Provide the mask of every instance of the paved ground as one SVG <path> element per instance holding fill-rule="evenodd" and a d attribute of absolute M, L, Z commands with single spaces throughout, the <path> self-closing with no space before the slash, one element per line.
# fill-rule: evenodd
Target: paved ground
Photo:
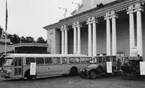
<path fill-rule="evenodd" d="M 0 88 L 145 88 L 145 80 L 124 80 L 119 77 L 115 76 L 117 77 L 107 77 L 95 79 L 91 80 L 93 79 L 83 79 L 78 76 L 71 77 L 65 76 L 60 76 L 62 77 L 57 77 L 41 79 L 31 80 L 17 80 L 5 81 L 0 79 Z"/>

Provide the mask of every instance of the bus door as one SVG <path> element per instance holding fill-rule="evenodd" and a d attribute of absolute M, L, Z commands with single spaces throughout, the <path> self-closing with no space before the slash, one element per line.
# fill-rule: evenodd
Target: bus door
<path fill-rule="evenodd" d="M 36 57 L 36 63 L 37 67 L 36 65 L 37 76 L 46 76 L 47 71 L 45 70 L 47 70 L 45 65 L 44 62 L 44 58 L 42 57 Z"/>
<path fill-rule="evenodd" d="M 68 73 L 68 62 L 67 64 L 68 60 L 67 62 L 67 57 L 62 57 L 62 63 L 63 73 L 66 74 Z"/>
<path fill-rule="evenodd" d="M 63 70 L 62 65 L 60 59 L 60 57 L 52 57 L 51 61 L 51 65 L 48 65 L 48 68 L 47 72 L 48 70 L 48 75 L 52 75 L 50 76 L 55 75 L 59 75 L 63 73 Z"/>
<path fill-rule="evenodd" d="M 17 57 L 17 58 L 14 59 L 14 76 L 22 77 L 23 75 L 23 62 L 22 58 Z"/>

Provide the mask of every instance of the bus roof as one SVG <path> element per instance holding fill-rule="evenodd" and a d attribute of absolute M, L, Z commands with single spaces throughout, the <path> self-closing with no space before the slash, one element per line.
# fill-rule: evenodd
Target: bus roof
<path fill-rule="evenodd" d="M 87 55 L 77 54 L 10 54 L 6 55 L 6 57 L 89 57 Z"/>

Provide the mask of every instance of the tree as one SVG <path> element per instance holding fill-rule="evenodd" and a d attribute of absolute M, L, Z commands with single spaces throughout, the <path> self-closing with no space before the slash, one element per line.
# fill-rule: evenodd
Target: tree
<path fill-rule="evenodd" d="M 11 40 L 11 43 L 13 39 L 13 35 L 11 34 L 7 34 L 7 38 Z"/>
<path fill-rule="evenodd" d="M 11 41 L 13 44 L 20 43 L 20 37 L 16 34 L 14 34 L 12 40 Z"/>
<path fill-rule="evenodd" d="M 21 38 L 20 36 L 21 43 L 25 43 L 26 41 L 25 37 L 23 35 Z"/>
<path fill-rule="evenodd" d="M 26 39 L 25 43 L 34 43 L 35 42 L 33 37 L 29 36 L 24 39 Z"/>
<path fill-rule="evenodd" d="M 39 37 L 36 42 L 39 43 L 46 43 L 46 40 L 43 39 L 43 37 Z"/>

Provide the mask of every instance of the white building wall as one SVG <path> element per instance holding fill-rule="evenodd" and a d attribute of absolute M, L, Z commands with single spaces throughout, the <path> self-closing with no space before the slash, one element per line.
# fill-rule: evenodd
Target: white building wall
<path fill-rule="evenodd" d="M 56 54 L 60 54 L 61 52 L 61 32 L 57 29 L 55 29 L 55 41 L 56 45 L 55 43 L 56 48 L 55 46 L 55 52 Z"/>
<path fill-rule="evenodd" d="M 55 52 L 55 47 L 56 49 L 55 44 L 55 29 L 49 29 L 47 32 L 47 38 L 48 42 L 47 40 L 48 46 L 48 50 L 46 50 L 52 54 L 56 53 Z"/>
<path fill-rule="evenodd" d="M 50 29 L 48 30 L 47 31 L 47 40 L 48 46 L 47 51 L 51 53 L 52 54 L 60 54 L 60 48 L 61 50 L 60 44 L 61 46 L 61 42 L 60 38 L 61 40 L 60 31 L 56 29 Z"/>

